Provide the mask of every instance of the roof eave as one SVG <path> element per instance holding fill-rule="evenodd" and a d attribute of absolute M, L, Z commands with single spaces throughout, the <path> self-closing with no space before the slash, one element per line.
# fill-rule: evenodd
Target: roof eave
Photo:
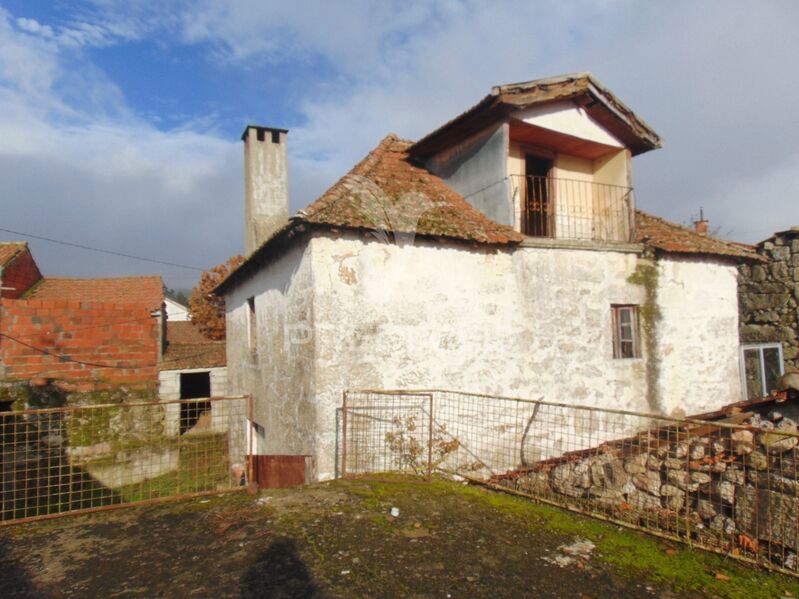
<path fill-rule="evenodd" d="M 711 259 L 739 264 L 743 262 L 754 263 L 766 262 L 767 260 L 758 254 L 747 255 L 743 255 L 728 253 L 705 251 L 694 251 L 667 249 L 648 242 L 647 245 L 658 255 L 670 256 L 693 257 L 703 259 Z"/>
<path fill-rule="evenodd" d="M 583 106 L 598 123 L 624 139 L 625 144 L 635 156 L 662 147 L 662 139 L 644 120 L 639 117 L 606 87 L 589 73 L 577 73 L 526 82 L 494 86 L 489 94 L 472 107 L 416 142 L 409 150 L 410 155 L 427 157 L 481 129 L 504 120 L 511 113 L 530 106 L 568 99 L 584 98 Z"/>
<path fill-rule="evenodd" d="M 258 266 L 269 260 L 272 253 L 280 252 L 281 248 L 286 247 L 294 242 L 302 235 L 308 231 L 308 224 L 301 218 L 295 217 L 290 219 L 287 223 L 260 246 L 209 293 L 220 296 L 227 293 L 247 279 L 257 270 Z"/>

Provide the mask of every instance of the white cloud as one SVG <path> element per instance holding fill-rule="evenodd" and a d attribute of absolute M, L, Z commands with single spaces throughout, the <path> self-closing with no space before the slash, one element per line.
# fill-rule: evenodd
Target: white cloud
<path fill-rule="evenodd" d="M 81 56 L 70 55 L 68 61 L 60 44 L 15 28 L 8 13 L 0 12 L 0 131 L 0 177 L 4 182 L 4 200 L 0 206 L 0 220 L 9 228 L 134 254 L 208 267 L 239 250 L 241 228 L 239 146 L 234 140 L 224 140 L 211 133 L 187 130 L 161 131 L 133 114 L 117 87 Z M 159 267 L 146 263 L 126 262 L 33 241 L 35 254 L 47 273 L 82 275 L 159 272 Z M 185 286 L 194 284 L 199 273 L 171 269 L 166 271 L 173 285 Z"/>
<path fill-rule="evenodd" d="M 147 39 L 166 45 L 193 45 L 207 53 L 213 68 L 235 69 L 254 77 L 277 65 L 309 73 L 303 95 L 292 98 L 304 118 L 290 133 L 292 206 L 300 209 L 348 169 L 390 131 L 416 139 L 480 99 L 495 84 L 590 69 L 666 137 L 666 148 L 635 159 L 637 199 L 641 207 L 683 223 L 703 205 L 712 223 L 748 242 L 799 221 L 791 179 L 799 166 L 799 121 L 793 118 L 789 102 L 799 93 L 799 81 L 792 75 L 799 42 L 793 31 L 799 12 L 799 3 L 773 2 L 756 7 L 740 2 L 645 4 L 625 1 L 562 3 L 482 2 L 478 1 L 351 3 L 320 2 L 267 3 L 256 0 L 173 2 L 96 0 L 57 26 L 0 11 L 0 163 L 20 199 L 14 206 L 48 207 L 52 214 L 45 221 L 18 209 L 12 214 L 37 231 L 46 223 L 54 237 L 73 229 L 82 240 L 86 222 L 92 223 L 92 241 L 141 253 L 141 239 L 148 239 L 151 254 L 206 264 L 219 261 L 241 245 L 241 150 L 236 139 L 222 139 L 201 119 L 164 132 L 129 108 L 123 91 L 93 65 L 84 49 Z"/>

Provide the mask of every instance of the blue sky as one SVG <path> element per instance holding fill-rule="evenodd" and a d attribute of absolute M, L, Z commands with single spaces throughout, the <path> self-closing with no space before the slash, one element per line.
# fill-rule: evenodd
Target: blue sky
<path fill-rule="evenodd" d="M 725 237 L 752 242 L 799 222 L 799 123 L 791 106 L 799 91 L 795 75 L 799 44 L 799 3 L 690 2 L 648 3 L 618 0 L 555 2 L 317 2 L 268 3 L 262 0 L 199 1 L 99 0 L 37 2 L 0 0 L 0 227 L 206 268 L 242 250 L 243 204 L 241 129 L 249 122 L 289 128 L 292 211 L 311 202 L 389 132 L 416 139 L 480 99 L 492 85 L 584 70 L 591 71 L 659 132 L 666 146 L 633 161 L 638 205 L 677 222 L 689 222 L 701 207 Z M 199 273 L 84 252 L 33 240 L 30 244 L 46 274 L 72 277 L 160 273 L 170 286 L 190 287 Z M 0 232 L 0 241 L 15 238 Z"/>

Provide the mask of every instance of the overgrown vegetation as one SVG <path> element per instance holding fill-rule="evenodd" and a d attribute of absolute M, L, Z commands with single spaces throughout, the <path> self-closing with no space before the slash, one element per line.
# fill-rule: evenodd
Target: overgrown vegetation
<path fill-rule="evenodd" d="M 198 284 L 194 289 L 189 300 L 189 310 L 191 321 L 196 324 L 205 335 L 211 339 L 220 340 L 225 338 L 225 303 L 223 297 L 212 294 L 213 289 L 244 261 L 243 256 L 237 255 L 203 273 Z"/>
<path fill-rule="evenodd" d="M 646 355 L 647 402 L 651 410 L 659 412 L 661 407 L 659 388 L 658 384 L 660 375 L 660 359 L 658 349 L 658 326 L 663 317 L 658 302 L 658 279 L 659 275 L 657 262 L 650 259 L 642 259 L 637 262 L 635 272 L 626 279 L 629 283 L 642 286 L 645 293 L 645 300 L 639 309 L 639 313 Z"/>

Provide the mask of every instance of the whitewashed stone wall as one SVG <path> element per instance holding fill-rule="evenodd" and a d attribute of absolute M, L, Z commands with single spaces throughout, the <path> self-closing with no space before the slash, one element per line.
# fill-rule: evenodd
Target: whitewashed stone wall
<path fill-rule="evenodd" d="M 256 399 L 256 421 L 265 428 L 264 453 L 302 453 L 314 455 L 318 479 L 334 477 L 337 433 L 336 412 L 341 406 L 344 388 L 443 388 L 651 412 L 647 359 L 613 359 L 611 304 L 645 304 L 646 286 L 630 282 L 641 259 L 636 252 L 521 247 L 512 251 L 433 244 L 418 239 L 415 245 L 400 247 L 352 235 L 337 237 L 318 235 L 306 243 L 301 243 L 227 295 L 228 358 L 231 393 L 253 393 Z M 659 272 L 662 338 L 649 347 L 659 348 L 662 409 L 669 413 L 678 408 L 692 414 L 716 407 L 738 398 L 734 269 L 705 263 L 664 260 Z M 258 355 L 249 356 L 246 324 L 247 298 L 255 295 L 258 318 Z M 702 290 L 708 282 L 717 298 L 711 301 Z M 701 383 L 704 393 L 693 393 L 690 381 Z M 699 351 L 704 342 L 715 346 L 717 351 Z"/>
<path fill-rule="evenodd" d="M 254 419 L 263 432 L 253 442 L 260 454 L 317 455 L 315 447 L 319 404 L 314 401 L 313 388 L 314 354 L 311 245 L 300 242 L 274 262 L 266 265 L 255 275 L 226 296 L 227 315 L 226 327 L 229 388 L 231 394 L 252 394 L 255 400 Z M 257 332 L 257 352 L 250 352 L 247 322 L 248 306 L 246 300 L 255 297 Z"/>
<path fill-rule="evenodd" d="M 660 357 L 657 398 L 663 413 L 674 416 L 695 414 L 741 400 L 738 345 L 737 267 L 732 264 L 714 263 L 698 258 L 665 257 L 659 260 L 657 297 L 661 318 L 658 324 L 657 352 Z"/>

